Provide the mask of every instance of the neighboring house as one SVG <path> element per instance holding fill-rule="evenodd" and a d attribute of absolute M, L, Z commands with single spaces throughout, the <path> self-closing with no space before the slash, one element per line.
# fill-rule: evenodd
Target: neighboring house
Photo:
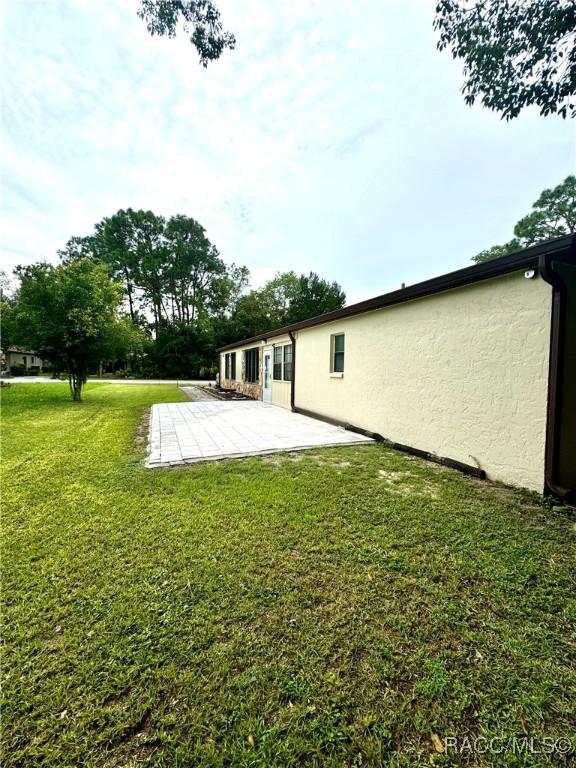
<path fill-rule="evenodd" d="M 3 353 L 2 368 L 9 372 L 13 366 L 20 366 L 26 371 L 33 368 L 35 373 L 42 371 L 42 359 L 38 356 L 36 352 L 16 347 L 10 347 Z"/>
<path fill-rule="evenodd" d="M 273 404 L 380 436 L 407 450 L 444 459 L 449 463 L 506 483 L 565 497 L 576 490 L 576 236 L 556 239 L 492 261 L 475 265 L 219 349 L 221 385 Z"/>

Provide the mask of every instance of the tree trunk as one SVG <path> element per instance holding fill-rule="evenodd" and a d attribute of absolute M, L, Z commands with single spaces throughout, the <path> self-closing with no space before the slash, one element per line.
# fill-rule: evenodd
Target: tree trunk
<path fill-rule="evenodd" d="M 133 301 L 133 295 L 132 297 L 133 289 L 132 282 L 129 275 L 128 270 L 124 267 L 124 273 L 126 286 L 126 290 L 128 298 L 129 306 L 129 311 L 131 322 L 134 323 L 135 319 Z"/>
<path fill-rule="evenodd" d="M 83 387 L 86 382 L 86 373 L 83 366 L 73 363 L 69 365 L 69 385 L 72 398 L 74 402 L 81 402 L 82 398 L 81 397 Z"/>

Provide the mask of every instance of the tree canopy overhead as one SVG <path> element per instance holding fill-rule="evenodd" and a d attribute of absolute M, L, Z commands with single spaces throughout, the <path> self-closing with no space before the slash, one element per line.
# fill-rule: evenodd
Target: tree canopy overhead
<path fill-rule="evenodd" d="M 451 49 L 453 57 L 463 61 L 465 80 L 463 90 L 466 103 L 473 105 L 478 98 L 485 107 L 501 113 L 507 120 L 515 117 L 527 106 L 535 104 L 543 115 L 558 114 L 563 117 L 576 115 L 576 16 L 576 3 L 572 0 L 437 0 L 434 27 L 439 32 L 438 49 Z M 223 28 L 218 7 L 213 0 L 140 0 L 139 17 L 144 20 L 150 35 L 175 37 L 180 26 L 190 37 L 204 67 L 221 56 L 225 49 L 233 49 L 236 44 L 235 36 Z"/>
<path fill-rule="evenodd" d="M 501 245 L 496 245 L 477 254 L 472 260 L 478 262 L 488 261 L 551 238 L 572 234 L 576 232 L 576 176 L 570 175 L 559 185 L 551 189 L 544 190 L 534 204 L 532 212 L 520 219 L 514 228 L 514 238 Z"/>
<path fill-rule="evenodd" d="M 206 68 L 209 61 L 217 60 L 226 48 L 233 49 L 236 43 L 234 35 L 230 32 L 224 30 L 220 18 L 220 12 L 212 0 L 141 0 L 138 16 L 145 21 L 150 34 L 175 38 L 180 23 L 186 33 L 190 35 L 190 40 L 197 50 L 199 55 L 201 64 Z"/>
<path fill-rule="evenodd" d="M 465 80 L 463 90 L 466 103 L 472 105 L 478 100 L 489 109 L 500 112 L 506 120 L 514 118 L 527 106 L 534 105 L 545 115 L 556 113 L 563 117 L 576 115 L 576 5 L 573 0 L 438 0 L 434 25 L 440 35 L 438 46 L 440 50 L 451 48 L 453 57 L 463 60 Z"/>

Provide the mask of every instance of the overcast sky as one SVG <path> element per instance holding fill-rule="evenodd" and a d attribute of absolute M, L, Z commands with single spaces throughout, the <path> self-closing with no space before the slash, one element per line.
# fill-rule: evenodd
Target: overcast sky
<path fill-rule="evenodd" d="M 510 237 L 514 223 L 526 213 L 542 189 L 556 184 L 575 170 L 574 123 L 529 112 L 508 124 L 481 107 L 467 108 L 461 95 L 462 65 L 436 50 L 432 0 L 317 0 L 219 0 L 224 26 L 235 33 L 238 47 L 204 69 L 184 34 L 175 40 L 151 38 L 136 14 L 139 0 L 8 0 L 3 3 L 3 175 L 2 194 L 3 267 L 54 258 L 70 236 L 88 234 L 97 221 L 123 207 L 144 208 L 166 216 L 181 213 L 197 218 L 225 260 L 250 267 L 254 287 L 280 270 L 315 271 L 342 284 L 352 302 L 467 265 L 473 253 Z"/>

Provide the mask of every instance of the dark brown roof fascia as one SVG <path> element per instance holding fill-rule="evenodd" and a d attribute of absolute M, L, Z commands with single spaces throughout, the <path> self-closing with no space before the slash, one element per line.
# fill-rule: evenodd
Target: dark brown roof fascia
<path fill-rule="evenodd" d="M 547 420 L 545 455 L 545 492 L 561 498 L 567 498 L 574 495 L 576 488 L 564 488 L 558 480 L 558 467 L 560 459 L 560 444 L 559 440 L 561 431 L 563 389 L 562 383 L 565 363 L 564 356 L 564 338 L 566 331 L 566 286 L 561 276 L 555 271 L 553 258 L 555 254 L 543 253 L 539 259 L 539 271 L 543 279 L 551 285 L 553 290 L 549 367 Z M 576 236 L 573 236 L 570 250 L 558 261 L 567 261 L 576 265 Z"/>
<path fill-rule="evenodd" d="M 567 236 L 560 238 L 556 238 L 500 258 L 474 265 L 428 280 L 346 307 L 243 340 L 220 347 L 219 352 L 235 348 L 307 328 L 412 300 L 495 277 L 519 270 L 538 266 L 539 258 L 543 255 L 555 255 L 563 251 L 569 251 L 574 241 L 574 236 Z"/>

